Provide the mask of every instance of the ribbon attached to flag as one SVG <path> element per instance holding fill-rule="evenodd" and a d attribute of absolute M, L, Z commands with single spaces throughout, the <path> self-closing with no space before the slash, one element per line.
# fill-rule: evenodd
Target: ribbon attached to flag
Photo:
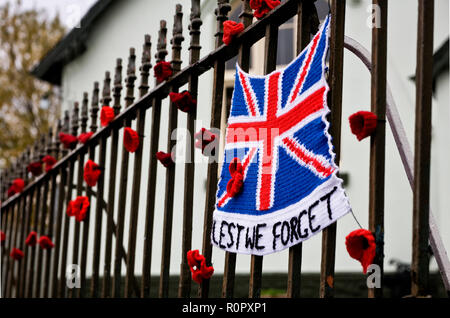
<path fill-rule="evenodd" d="M 329 125 L 326 116 L 330 111 L 327 105 L 327 93 L 329 88 L 325 78 L 326 56 L 328 50 L 329 16 L 311 42 L 294 61 L 285 68 L 264 76 L 249 75 L 236 66 L 236 78 L 227 130 L 223 165 L 219 182 L 211 234 L 212 244 L 230 252 L 260 255 L 276 252 L 297 244 L 316 234 L 350 211 L 350 206 L 342 185 L 342 180 L 337 177 L 338 168 L 333 160 L 335 156 L 328 129 Z M 235 187 L 227 187 L 236 168 L 230 167 L 231 162 L 239 164 L 239 180 L 242 184 L 237 194 Z"/>

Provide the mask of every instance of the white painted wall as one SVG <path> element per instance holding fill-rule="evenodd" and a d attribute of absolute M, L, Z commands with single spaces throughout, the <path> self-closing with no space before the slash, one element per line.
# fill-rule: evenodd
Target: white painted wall
<path fill-rule="evenodd" d="M 122 57 L 125 71 L 129 46 L 136 47 L 137 63 L 139 67 L 143 36 L 146 32 L 152 35 L 152 56 L 155 51 L 159 19 L 163 17 L 168 21 L 168 38 L 170 39 L 175 3 L 181 3 L 184 8 L 184 26 L 183 61 L 188 61 L 188 50 L 189 37 L 187 29 L 190 4 L 189 0 L 163 1 L 131 0 L 114 5 L 95 26 L 88 39 L 88 50 L 64 68 L 63 76 L 63 89 L 64 107 L 69 108 L 73 101 L 81 99 L 83 90 L 91 93 L 93 80 L 102 81 L 105 69 L 113 73 L 116 57 Z M 368 186 L 369 140 L 358 142 L 350 132 L 347 118 L 357 110 L 370 110 L 370 76 L 363 64 L 347 51 L 344 57 L 344 81 L 341 170 L 350 174 L 350 182 L 346 189 L 355 214 L 364 228 L 368 226 Z M 414 83 L 407 78 L 415 72 L 417 15 L 417 6 L 410 0 L 398 0 L 389 2 L 388 49 L 388 79 L 410 140 L 413 145 L 415 94 Z M 392 257 L 408 263 L 411 258 L 411 246 L 412 194 L 389 128 L 387 132 L 385 244 L 386 270 L 395 269 L 387 263 Z M 433 106 L 433 120 L 432 203 L 446 246 L 450 251 L 449 200 L 448 192 L 450 172 L 447 166 L 449 151 L 446 129 L 450 123 L 448 74 L 440 78 Z M 358 5 L 349 0 L 346 13 L 346 34 L 360 42 L 370 50 L 371 30 L 365 25 L 369 14 L 366 9 L 371 1 L 365 0 Z M 176 172 L 175 200 L 171 264 L 171 274 L 179 273 L 182 220 L 183 181 L 184 173 L 182 165 L 178 165 Z M 196 165 L 194 210 L 193 247 L 201 249 L 206 171 L 205 158 L 202 163 Z M 152 274 L 159 274 L 162 236 L 164 186 L 165 170 L 159 165 L 152 265 Z M 339 221 L 337 228 L 336 271 L 360 271 L 360 265 L 348 256 L 345 247 L 345 236 L 358 226 L 349 214 Z M 213 49 L 213 35 L 215 31 L 215 17 L 213 13 L 217 1 L 205 0 L 202 4 L 202 56 Z M 212 73 L 208 72 L 200 78 L 198 118 L 204 122 L 200 126 L 208 127 L 211 101 Z M 321 235 L 317 235 L 303 244 L 303 271 L 316 273 L 320 267 Z M 435 49 L 439 46 L 449 34 L 448 16 L 449 5 L 447 0 L 437 0 L 435 14 Z M 141 184 L 141 204 L 139 212 L 139 226 L 137 236 L 136 273 L 141 273 L 144 221 L 145 213 L 146 177 Z M 285 251 L 264 257 L 264 271 L 269 272 L 287 271 L 288 255 Z M 142 176 L 147 176 L 151 112 L 147 115 Z M 160 149 L 166 151 L 167 135 L 167 101 L 163 107 L 160 141 Z M 217 273 L 223 272 L 224 251 L 213 249 L 213 262 Z M 237 272 L 249 272 L 250 256 L 239 255 L 237 259 Z M 179 127 L 185 127 L 185 115 L 179 113 Z M 133 155 L 130 156 L 130 173 L 133 166 Z M 128 198 L 131 191 L 131 180 L 129 180 Z M 106 182 L 105 194 L 110 185 Z"/>

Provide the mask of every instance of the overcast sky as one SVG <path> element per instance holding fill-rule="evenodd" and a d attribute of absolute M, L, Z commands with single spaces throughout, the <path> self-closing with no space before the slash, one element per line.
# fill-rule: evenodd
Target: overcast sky
<path fill-rule="evenodd" d="M 63 23 L 69 28 L 73 28 L 79 20 L 86 12 L 97 0 L 22 0 L 23 7 L 27 9 L 33 7 L 46 10 L 50 16 L 54 16 L 55 14 L 59 13 Z M 7 2 L 15 3 L 15 0 L 0 0 L 0 6 Z"/>

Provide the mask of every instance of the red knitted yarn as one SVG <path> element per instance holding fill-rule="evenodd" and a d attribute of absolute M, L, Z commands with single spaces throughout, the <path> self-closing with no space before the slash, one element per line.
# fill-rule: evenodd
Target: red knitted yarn
<path fill-rule="evenodd" d="M 85 132 L 87 133 L 83 133 L 78 136 L 78 141 L 83 144 L 84 144 L 91 138 L 94 133 L 92 132 Z"/>
<path fill-rule="evenodd" d="M 25 241 L 25 244 L 28 246 L 35 246 L 37 242 L 37 233 L 35 231 L 31 231 L 33 232 L 30 232 Z"/>
<path fill-rule="evenodd" d="M 139 145 L 139 137 L 138 133 L 134 130 L 128 127 L 125 127 L 124 132 L 124 141 L 123 139 L 125 149 L 130 152 L 133 153 L 138 149 Z"/>
<path fill-rule="evenodd" d="M 375 239 L 372 233 L 365 229 L 359 229 L 354 231 L 347 235 L 345 244 L 348 252 L 351 257 L 359 261 L 362 265 L 364 274 L 367 272 L 367 268 L 372 262 L 375 256 L 376 252 L 376 248 Z"/>
<path fill-rule="evenodd" d="M 33 162 L 28 165 L 27 168 L 27 170 L 29 173 L 30 171 L 33 176 L 37 176 L 41 174 L 42 172 L 42 162 L 40 161 L 36 161 L 38 162 Z"/>
<path fill-rule="evenodd" d="M 47 236 L 41 236 L 39 239 L 38 243 L 42 249 L 50 249 L 54 247 L 54 244 L 51 239 Z"/>
<path fill-rule="evenodd" d="M 8 196 L 9 197 L 17 193 L 18 193 L 22 192 L 25 186 L 25 183 L 23 179 L 19 178 L 16 178 L 12 183 L 12 184 L 8 190 L 7 194 Z"/>
<path fill-rule="evenodd" d="M 196 140 L 195 147 L 201 149 L 203 154 L 206 155 L 210 155 L 214 156 L 215 154 L 215 146 L 211 149 L 210 154 L 205 154 L 205 148 L 210 144 L 215 141 L 217 135 L 208 130 L 204 128 L 201 129 L 201 130 L 194 135 L 194 137 Z"/>
<path fill-rule="evenodd" d="M 367 111 L 358 111 L 350 116 L 349 119 L 350 126 L 352 133 L 356 136 L 359 141 L 373 134 L 376 129 L 377 125 L 377 117 L 374 113 Z"/>
<path fill-rule="evenodd" d="M 104 127 L 108 125 L 114 118 L 115 116 L 113 108 L 109 106 L 103 106 L 101 110 L 100 116 L 101 126 Z"/>
<path fill-rule="evenodd" d="M 58 134 L 61 142 L 64 146 L 65 149 L 73 149 L 75 148 L 78 141 L 77 137 L 69 134 L 63 133 L 62 132 Z"/>
<path fill-rule="evenodd" d="M 154 67 L 154 77 L 156 77 L 157 81 L 160 82 L 161 82 L 169 78 L 173 73 L 172 67 L 170 62 L 163 61 L 159 61 Z"/>
<path fill-rule="evenodd" d="M 194 110 L 197 104 L 197 101 L 191 96 L 190 92 L 186 91 L 184 91 L 180 93 L 170 92 L 169 95 L 172 102 L 178 109 L 184 112 L 190 112 Z"/>
<path fill-rule="evenodd" d="M 85 165 L 84 170 L 84 179 L 88 185 L 92 187 L 96 185 L 99 177 L 101 173 L 101 169 L 100 166 L 91 160 L 88 160 Z"/>
<path fill-rule="evenodd" d="M 228 181 L 227 186 L 227 192 L 231 198 L 235 196 L 239 193 L 241 192 L 243 185 L 243 168 L 239 158 L 234 158 L 229 165 L 229 170 L 231 175 L 231 179 Z"/>
<path fill-rule="evenodd" d="M 57 161 L 53 156 L 47 155 L 42 159 L 42 161 L 45 165 L 45 171 L 47 172 L 52 169 L 54 165 Z"/>
<path fill-rule="evenodd" d="M 206 266 L 206 260 L 204 256 L 200 254 L 198 250 L 191 250 L 187 252 L 187 261 L 191 271 L 192 275 L 192 279 L 200 285 L 204 279 L 210 279 L 214 272 L 213 266 Z"/>
<path fill-rule="evenodd" d="M 255 10 L 253 14 L 256 18 L 260 19 L 264 17 L 265 15 L 276 7 L 282 3 L 278 0 L 250 0 L 250 5 L 251 9 Z"/>
<path fill-rule="evenodd" d="M 84 196 L 78 196 L 75 200 L 71 200 L 68 205 L 66 213 L 70 217 L 75 215 L 76 221 L 80 222 L 84 220 L 86 216 L 88 207 L 89 207 L 90 203 L 88 197 Z"/>
<path fill-rule="evenodd" d="M 18 248 L 14 248 L 11 250 L 10 257 L 13 258 L 15 260 L 20 260 L 24 257 L 24 253 L 19 249 Z"/>
<path fill-rule="evenodd" d="M 156 158 L 167 168 L 172 167 L 174 164 L 171 153 L 168 153 L 162 152 L 161 151 L 156 153 Z"/>
<path fill-rule="evenodd" d="M 223 42 L 227 45 L 229 45 L 234 37 L 243 31 L 245 28 L 243 23 L 239 23 L 229 20 L 228 20 L 223 23 Z"/>

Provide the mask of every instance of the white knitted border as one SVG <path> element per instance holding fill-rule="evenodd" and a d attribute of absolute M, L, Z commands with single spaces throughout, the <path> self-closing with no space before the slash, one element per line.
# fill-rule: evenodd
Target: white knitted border
<path fill-rule="evenodd" d="M 247 254 L 264 255 L 280 251 L 290 247 L 308 239 L 318 233 L 341 217 L 348 213 L 351 209 L 346 195 L 341 185 L 342 181 L 333 174 L 330 179 L 318 187 L 309 195 L 302 200 L 276 212 L 260 215 L 253 215 L 225 212 L 217 210 L 214 211 L 213 226 L 211 233 L 211 240 L 213 244 L 229 252 Z M 301 229 L 308 228 L 308 236 L 304 238 L 295 238 L 287 244 L 283 245 L 280 238 L 277 238 L 275 251 L 273 248 L 273 227 L 275 223 L 287 221 L 289 223 L 292 217 L 296 217 L 304 210 L 308 211 L 308 208 L 319 199 L 319 204 L 312 211 L 314 228 L 320 226 L 320 229 L 313 233 L 309 227 L 308 215 L 304 216 L 303 215 Z M 249 237 L 252 237 L 253 227 L 265 223 L 265 227 L 260 227 L 259 235 L 262 235 L 259 241 L 259 245 L 266 248 L 259 250 L 245 247 L 246 232 L 249 227 Z M 223 222 L 238 224 L 245 227 L 240 234 L 239 249 L 236 249 L 237 232 L 237 228 L 232 228 L 234 244 L 229 247 L 227 245 L 232 243 L 228 232 L 229 228 L 222 228 L 222 239 L 221 243 L 222 247 L 215 243 L 219 243 L 222 220 Z M 334 187 L 338 187 L 330 198 L 330 206 L 332 213 L 332 219 L 330 220 L 328 215 L 327 200 L 320 201 L 321 198 L 333 190 Z M 277 229 L 279 234 L 281 230 L 280 225 Z"/>

